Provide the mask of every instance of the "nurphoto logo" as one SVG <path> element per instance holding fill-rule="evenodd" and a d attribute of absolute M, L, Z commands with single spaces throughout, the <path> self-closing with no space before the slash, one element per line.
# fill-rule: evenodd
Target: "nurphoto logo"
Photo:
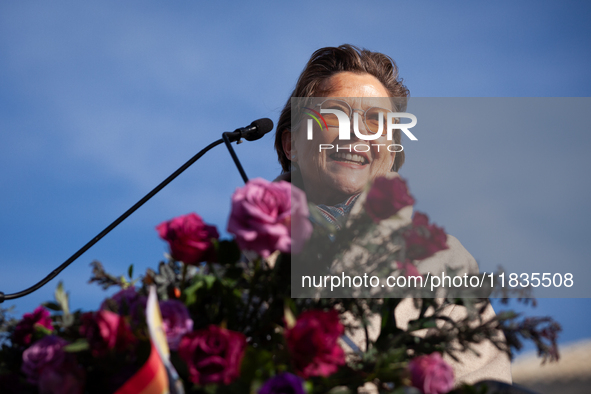
<path fill-rule="evenodd" d="M 346 101 L 329 99 L 318 105 L 319 111 L 309 107 L 304 107 L 306 115 L 310 117 L 307 121 L 307 140 L 313 140 L 314 121 L 322 132 L 330 127 L 338 127 L 339 135 L 339 140 L 351 140 L 351 119 L 353 123 L 353 131 L 358 139 L 366 141 L 374 141 L 385 136 L 388 141 L 393 141 L 394 130 L 401 130 L 411 141 L 417 141 L 416 137 L 409 129 L 417 125 L 417 117 L 411 113 L 401 112 L 393 112 L 387 109 L 378 107 L 372 107 L 364 111 L 360 109 L 352 109 Z M 399 144 L 383 144 L 371 143 L 379 149 L 383 146 L 391 152 L 401 152 L 404 148 Z M 354 146 L 354 150 L 360 152 L 366 152 L 371 149 L 370 145 L 358 144 Z M 336 148 L 331 144 L 319 144 L 319 151 Z M 362 111 L 364 132 L 360 131 L 360 115 Z M 400 123 L 400 119 L 410 119 L 410 123 Z"/>

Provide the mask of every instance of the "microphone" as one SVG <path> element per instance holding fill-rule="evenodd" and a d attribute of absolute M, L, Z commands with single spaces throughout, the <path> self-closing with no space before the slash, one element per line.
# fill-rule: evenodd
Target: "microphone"
<path fill-rule="evenodd" d="M 234 141 L 239 141 L 243 138 L 249 141 L 254 141 L 259 139 L 273 129 L 273 122 L 267 118 L 264 118 L 253 121 L 249 126 L 237 129 L 233 132 L 226 132 L 222 133 L 222 138 L 215 141 L 201 150 L 184 164 L 120 216 L 102 231 L 43 279 L 29 288 L 16 293 L 6 294 L 0 291 L 0 305 L 6 300 L 17 299 L 33 292 L 42 287 L 55 277 L 85 252 L 132 214 L 139 208 L 207 152 L 216 146 L 225 143 L 245 183 L 249 181 L 230 143 Z"/>
<path fill-rule="evenodd" d="M 254 141 L 262 138 L 265 134 L 269 132 L 273 129 L 274 125 L 272 120 L 268 118 L 262 118 L 252 122 L 250 125 L 245 127 L 236 129 L 234 132 L 228 132 L 225 133 L 228 137 L 229 142 L 239 141 L 242 137 L 248 141 Z"/>
<path fill-rule="evenodd" d="M 247 127 L 237 129 L 233 132 L 226 132 L 222 134 L 222 138 L 239 172 L 245 184 L 248 182 L 248 178 L 236 154 L 231 145 L 231 142 L 238 141 L 237 143 L 242 143 L 241 138 L 251 141 L 257 140 L 273 129 L 273 121 L 267 118 L 263 118 L 254 121 Z"/>

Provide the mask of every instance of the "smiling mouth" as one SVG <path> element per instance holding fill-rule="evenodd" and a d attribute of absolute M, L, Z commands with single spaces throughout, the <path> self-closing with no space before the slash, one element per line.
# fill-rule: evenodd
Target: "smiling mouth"
<path fill-rule="evenodd" d="M 351 153 L 339 152 L 337 153 L 333 153 L 330 157 L 331 159 L 335 161 L 351 163 L 360 165 L 364 165 L 369 163 L 369 161 L 363 156 L 355 153 Z"/>

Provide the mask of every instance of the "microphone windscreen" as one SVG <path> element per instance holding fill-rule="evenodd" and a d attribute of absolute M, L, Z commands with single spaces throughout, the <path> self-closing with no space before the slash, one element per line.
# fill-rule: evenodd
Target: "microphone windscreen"
<path fill-rule="evenodd" d="M 256 131 L 250 132 L 243 137 L 248 141 L 253 141 L 262 138 L 265 134 L 269 132 L 273 129 L 274 125 L 272 120 L 268 118 L 262 118 L 252 122 L 250 126 L 256 128 Z"/>
<path fill-rule="evenodd" d="M 274 125 L 273 121 L 271 119 L 267 118 L 263 118 L 256 120 L 250 125 L 257 127 L 258 131 L 264 134 L 271 131 L 273 129 Z"/>

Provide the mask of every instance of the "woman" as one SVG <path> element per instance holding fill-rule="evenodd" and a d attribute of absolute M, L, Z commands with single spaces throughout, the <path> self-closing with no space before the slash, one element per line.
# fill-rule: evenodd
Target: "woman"
<path fill-rule="evenodd" d="M 306 134 L 301 130 L 304 125 L 300 124 L 300 130 L 291 131 L 292 113 L 289 99 L 279 118 L 275 140 L 275 147 L 284 173 L 289 174 L 293 167 L 301 172 L 302 177 L 297 179 L 307 191 L 308 197 L 311 201 L 320 204 L 329 204 L 340 203 L 350 196 L 360 192 L 368 181 L 391 170 L 397 172 L 404 162 L 404 152 L 392 153 L 384 149 L 378 150 L 377 144 L 373 144 L 368 154 L 370 163 L 346 167 L 330 157 L 335 151 L 324 150 L 317 153 L 318 145 L 306 140 Z M 312 97 L 364 97 L 373 98 L 371 103 L 382 102 L 379 98 L 390 97 L 408 97 L 409 93 L 399 77 L 395 63 L 388 57 L 380 53 L 361 51 L 351 45 L 344 45 L 338 48 L 322 48 L 314 53 L 301 75 L 291 96 L 303 98 Z M 334 142 L 334 129 L 329 128 L 331 135 L 321 139 L 327 142 Z M 394 133 L 394 144 L 400 144 L 401 132 L 397 129 Z M 365 129 L 364 122 L 360 122 L 360 129 Z M 319 192 L 318 197 L 313 191 Z M 362 141 L 356 140 L 354 144 Z"/>
<path fill-rule="evenodd" d="M 384 149 L 388 144 L 399 145 L 401 141 L 401 131 L 395 128 L 392 142 L 374 117 L 382 111 L 400 112 L 409 93 L 398 76 L 398 69 L 392 59 L 380 53 L 360 49 L 350 45 L 319 49 L 313 54 L 299 78 L 291 97 L 300 98 L 297 105 L 290 99 L 283 108 L 276 128 L 275 146 L 283 171 L 279 179 L 289 180 L 307 192 L 308 200 L 318 205 L 325 214 L 325 218 L 338 226 L 352 210 L 360 209 L 364 187 L 379 176 L 397 176 L 397 172 L 404 162 L 404 152 L 397 149 Z M 466 351 L 459 362 L 447 359 L 454 368 L 457 384 L 464 382 L 469 383 L 489 379 L 511 382 L 510 363 L 508 357 L 487 341 L 477 346 L 480 357 Z M 420 272 L 435 271 L 441 267 L 452 265 L 464 272 L 478 272 L 476 261 L 454 237 L 448 236 L 448 248 L 421 262 Z M 396 310 L 396 321 L 399 326 L 405 326 L 419 314 L 410 299 L 405 299 Z M 355 132 L 350 132 L 350 139 L 343 139 L 331 110 L 337 109 L 348 117 Z M 296 120 L 292 123 L 292 106 L 298 113 L 325 114 L 323 121 L 316 123 Z M 465 316 L 466 310 L 458 305 L 450 305 L 446 314 L 456 321 Z M 370 337 L 375 340 L 379 334 L 380 316 L 373 316 Z M 363 348 L 364 336 L 359 333 L 351 333 L 357 346 Z M 491 307 L 483 314 L 485 319 L 495 315 Z"/>

